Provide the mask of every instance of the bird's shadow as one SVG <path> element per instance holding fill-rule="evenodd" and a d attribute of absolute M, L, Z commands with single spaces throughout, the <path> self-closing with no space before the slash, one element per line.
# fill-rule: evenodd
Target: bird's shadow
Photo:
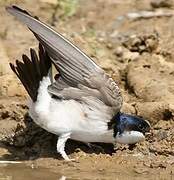
<path fill-rule="evenodd" d="M 24 120 L 25 126 L 18 125 L 14 133 L 13 137 L 7 137 L 4 141 L 0 141 L 0 147 L 7 149 L 8 149 L 8 153 L 0 157 L 0 160 L 16 160 L 21 161 L 28 160 L 32 160 L 43 157 L 50 157 L 58 159 L 62 159 L 62 157 L 58 154 L 56 150 L 57 136 L 48 132 L 36 125 L 33 121 L 29 116 L 27 112 L 24 117 Z M 99 153 L 112 155 L 114 151 L 114 145 L 112 144 L 98 143 L 87 144 L 82 142 L 76 141 L 69 139 L 66 143 L 65 150 L 67 154 L 71 156 L 71 154 L 81 151 L 82 151 L 89 154 L 95 153 L 96 154 L 101 154 Z"/>

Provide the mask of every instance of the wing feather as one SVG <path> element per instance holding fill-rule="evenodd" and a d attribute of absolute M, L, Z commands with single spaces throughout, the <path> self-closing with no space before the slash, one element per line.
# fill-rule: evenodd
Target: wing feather
<path fill-rule="evenodd" d="M 122 97 L 119 89 L 116 83 L 105 73 L 103 69 L 102 69 L 90 58 L 83 52 L 64 37 L 44 23 L 33 17 L 27 12 L 15 6 L 10 7 L 6 7 L 7 11 L 28 26 L 28 27 L 34 34 L 38 40 L 45 48 L 53 63 L 55 64 L 56 68 L 59 72 L 61 77 L 61 81 L 65 83 L 67 87 L 60 91 L 59 84 L 56 82 L 49 87 L 48 91 L 53 94 L 62 94 L 66 99 L 66 95 L 70 98 L 74 98 L 72 93 L 74 90 L 74 96 L 81 95 L 86 97 L 87 96 L 93 97 L 97 95 L 97 98 L 107 105 L 112 107 L 115 111 L 119 111 L 122 105 Z M 87 87 L 80 90 L 80 86 Z"/>

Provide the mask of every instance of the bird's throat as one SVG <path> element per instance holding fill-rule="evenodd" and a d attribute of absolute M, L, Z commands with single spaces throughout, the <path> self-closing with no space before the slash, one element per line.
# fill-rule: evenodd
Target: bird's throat
<path fill-rule="evenodd" d="M 121 134 L 117 133 L 116 138 L 115 136 L 116 142 L 117 142 L 121 144 L 135 144 L 135 143 L 143 141 L 145 138 L 145 136 L 143 135 L 144 134 L 138 131 L 125 131 Z"/>

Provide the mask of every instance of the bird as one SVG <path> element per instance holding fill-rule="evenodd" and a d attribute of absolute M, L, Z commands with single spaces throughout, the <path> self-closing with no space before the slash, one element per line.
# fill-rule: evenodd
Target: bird
<path fill-rule="evenodd" d="M 54 30 L 53 28 L 41 21 L 35 16 L 33 16 L 26 11 L 16 6 L 8 6 L 6 8 L 7 12 L 14 16 L 20 21 L 25 24 L 34 35 L 39 42 L 39 46 L 38 55 L 34 49 L 30 49 L 31 58 L 25 55 L 22 55 L 22 61 L 16 60 L 16 63 L 10 63 L 10 67 L 17 76 L 30 96 L 29 110 L 29 114 L 33 121 L 42 128 L 58 136 L 56 149 L 58 153 L 62 156 L 64 160 L 71 161 L 65 150 L 65 145 L 68 139 L 79 141 L 86 143 L 91 143 L 95 142 L 108 143 L 134 144 L 143 141 L 150 130 L 150 123 L 146 120 L 140 117 L 122 112 L 121 109 L 123 102 L 123 98 L 120 90 L 116 82 L 99 66 L 87 55 L 71 42 L 62 35 Z M 55 66 L 57 73 L 53 78 L 52 71 L 52 66 Z"/>

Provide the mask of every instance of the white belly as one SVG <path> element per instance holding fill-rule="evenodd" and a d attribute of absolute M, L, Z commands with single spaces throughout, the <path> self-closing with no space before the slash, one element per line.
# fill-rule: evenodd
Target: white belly
<path fill-rule="evenodd" d="M 41 127 L 50 132 L 59 135 L 63 133 L 70 132 L 71 132 L 71 137 L 72 139 L 86 142 L 109 142 L 107 141 L 113 142 L 113 136 L 112 131 L 107 132 L 107 123 L 106 123 L 102 121 L 91 121 L 84 118 L 83 108 L 82 108 L 80 104 L 73 100 L 63 101 L 59 101 L 52 99 L 50 102 L 50 107 L 49 105 L 48 109 L 42 108 L 39 103 L 33 104 L 30 107 L 29 113 L 35 122 L 37 124 Z"/>
<path fill-rule="evenodd" d="M 47 88 L 49 81 L 50 80 L 45 78 L 44 83 L 43 81 L 39 90 L 38 98 L 36 103 L 31 102 L 29 108 L 29 113 L 32 118 L 35 122 L 37 124 L 41 127 L 48 131 L 57 135 L 64 134 L 62 133 L 70 132 L 71 134 L 71 139 L 87 142 L 112 142 L 114 141 L 113 137 L 112 132 L 107 130 L 107 123 L 101 119 L 95 120 L 88 119 L 85 117 L 84 110 L 85 106 L 81 104 L 74 100 L 59 100 L 51 98 L 50 94 L 47 92 Z"/>

